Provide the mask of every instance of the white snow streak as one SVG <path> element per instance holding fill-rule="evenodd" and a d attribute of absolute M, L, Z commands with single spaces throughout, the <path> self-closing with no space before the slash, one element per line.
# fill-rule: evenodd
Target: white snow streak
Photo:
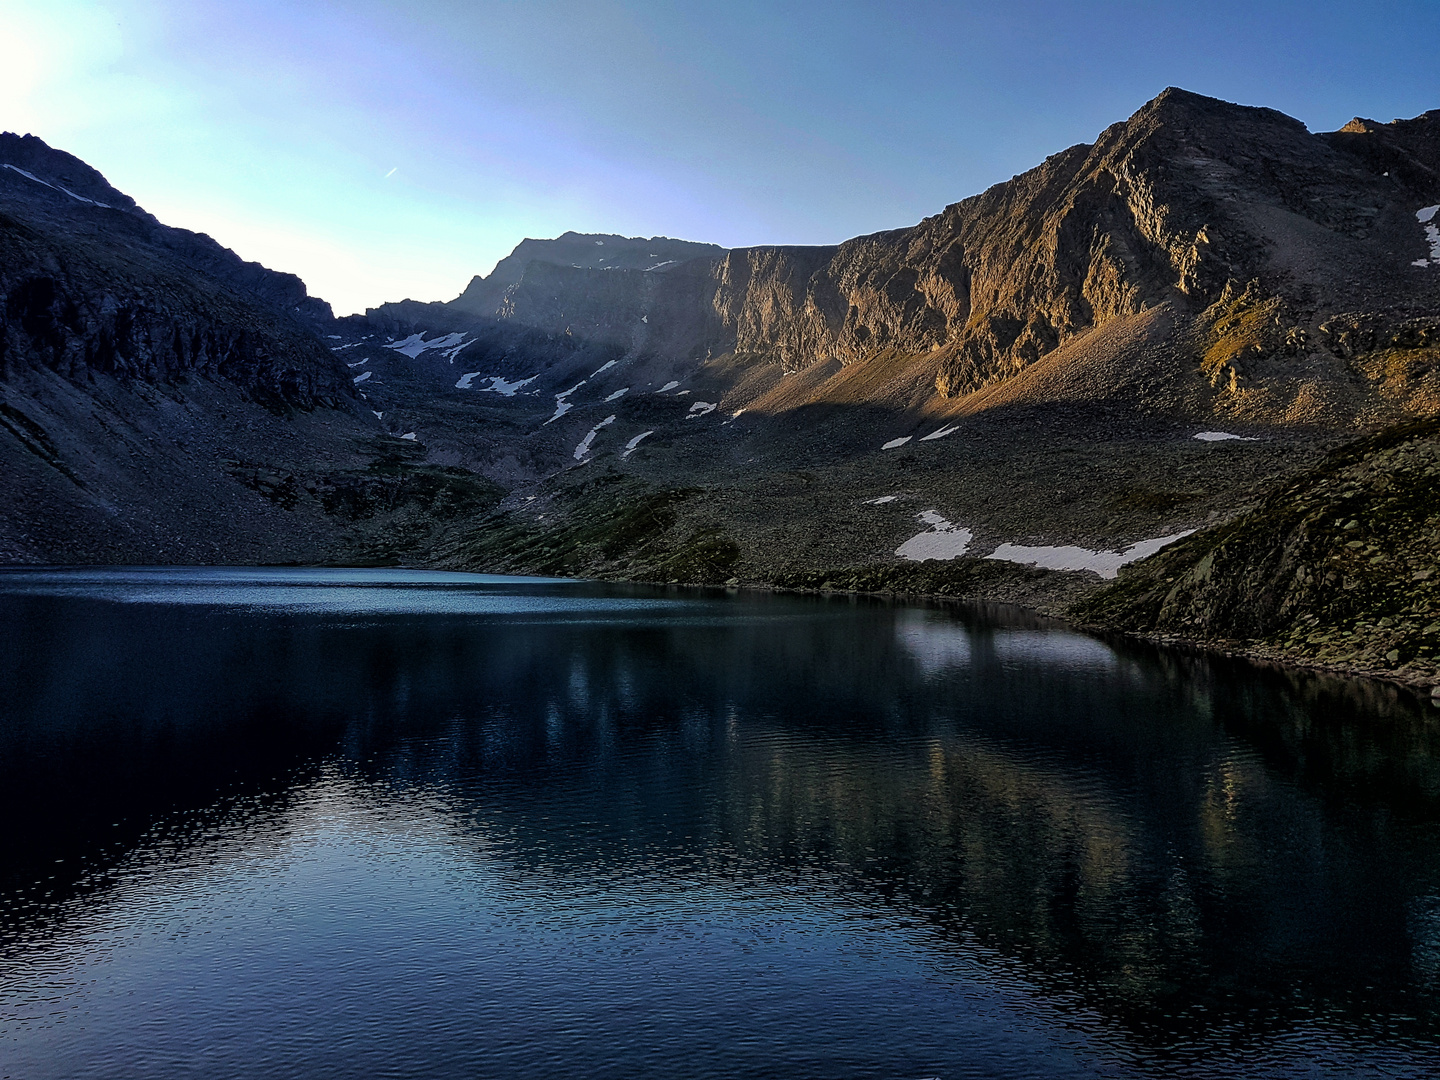
<path fill-rule="evenodd" d="M 581 460 L 589 453 L 592 443 L 599 431 L 615 421 L 616 415 L 611 415 L 599 423 L 587 433 L 574 450 L 574 459 Z"/>
<path fill-rule="evenodd" d="M 588 377 L 592 379 L 615 365 L 619 362 L 612 359 L 604 364 Z"/>
<path fill-rule="evenodd" d="M 1203 431 L 1195 434 L 1193 438 L 1200 441 L 1213 442 L 1232 440 L 1239 441 L 1260 441 L 1253 437 L 1244 437 L 1232 433 L 1217 431 Z"/>
<path fill-rule="evenodd" d="M 544 424 L 548 424 L 561 417 L 573 408 L 573 403 L 565 400 L 588 381 L 582 380 L 562 393 L 555 395 L 556 411 Z"/>
<path fill-rule="evenodd" d="M 399 436 L 402 440 L 415 441 L 417 440 L 417 434 L 414 432 L 410 432 Z"/>
<path fill-rule="evenodd" d="M 627 458 L 638 447 L 639 443 L 650 435 L 654 434 L 654 430 L 649 430 L 635 436 L 625 444 L 625 448 L 622 454 L 622 459 Z"/>
<path fill-rule="evenodd" d="M 1090 570 L 1105 579 L 1115 579 L 1120 567 L 1148 556 L 1194 532 L 1194 529 L 1167 536 L 1140 541 L 1121 552 L 1095 551 L 1074 546 L 1027 546 L 1005 543 L 985 558 L 1012 562 L 1049 569 L 1073 571 Z"/>
<path fill-rule="evenodd" d="M 881 450 L 887 450 L 897 448 L 911 441 L 912 436 L 904 436 L 890 441 L 883 444 Z"/>
<path fill-rule="evenodd" d="M 940 439 L 945 437 L 959 429 L 960 424 L 955 424 L 937 430 L 927 435 L 921 437 L 920 441 L 928 441 Z"/>
<path fill-rule="evenodd" d="M 630 387 L 626 387 L 612 393 L 603 400 L 607 403 L 617 400 L 625 395 L 630 389 Z"/>
<path fill-rule="evenodd" d="M 898 495 L 888 495 L 866 500 L 864 500 L 864 505 L 883 505 L 898 499 Z"/>
<path fill-rule="evenodd" d="M 677 387 L 680 385 L 680 381 L 669 381 L 657 391 L 654 393 L 664 393 Z"/>
<path fill-rule="evenodd" d="M 113 208 L 106 204 L 75 194 L 62 186 L 50 183 L 12 164 L 4 163 L 0 167 L 9 169 L 35 182 L 65 194 L 75 200 L 87 204 L 106 209 Z"/>
<path fill-rule="evenodd" d="M 718 407 L 718 403 L 712 403 L 701 401 L 696 401 L 691 406 L 684 419 L 690 419 L 704 416 L 714 411 Z"/>
<path fill-rule="evenodd" d="M 354 378 L 353 381 L 356 385 L 369 379 L 374 373 L 370 371 L 366 371 Z"/>

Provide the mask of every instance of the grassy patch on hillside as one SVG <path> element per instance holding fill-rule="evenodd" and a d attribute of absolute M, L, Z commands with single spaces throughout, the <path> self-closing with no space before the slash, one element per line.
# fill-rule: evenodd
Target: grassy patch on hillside
<path fill-rule="evenodd" d="M 687 524 L 680 520 L 679 507 L 701 493 L 697 488 L 656 489 L 636 480 L 604 477 L 543 514 L 517 511 L 490 517 L 460 540 L 451 553 L 463 565 L 500 571 L 690 583 L 723 583 L 742 552 L 739 545 L 716 526 Z"/>
<path fill-rule="evenodd" d="M 1386 674 L 1416 683 L 1435 682 L 1440 672 L 1440 421 L 1432 419 L 1399 425 L 1334 452 L 1323 463 L 1269 496 L 1256 510 L 1226 525 L 1201 532 L 1125 570 L 1115 584 L 1076 604 L 1071 615 L 1086 624 L 1244 647 L 1288 659 Z"/>

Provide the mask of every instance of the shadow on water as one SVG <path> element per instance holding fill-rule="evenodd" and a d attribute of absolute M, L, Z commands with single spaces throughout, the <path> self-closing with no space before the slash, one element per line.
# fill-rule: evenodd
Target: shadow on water
<path fill-rule="evenodd" d="M 1440 1030 L 1440 728 L 1434 708 L 1390 687 L 1126 645 L 1105 644 L 1008 609 L 906 607 L 867 599 L 682 593 L 583 585 L 487 586 L 515 602 L 474 610 L 425 597 L 340 608 L 201 595 L 177 602 L 15 585 L 0 582 L 0 813 L 15 823 L 0 840 L 0 946 L 63 936 L 80 900 L 105 894 L 141 850 L 200 845 L 223 824 L 263 817 L 280 827 L 322 773 L 339 774 L 367 801 L 439 798 L 451 833 L 480 852 L 501 838 L 514 872 L 595 881 L 622 871 L 696 882 L 782 874 L 815 894 L 899 913 L 928 928 L 935 957 L 984 955 L 1073 1007 L 1094 1011 L 1146 1052 L 1181 1060 L 1320 1020 L 1365 1038 L 1434 1041 Z"/>

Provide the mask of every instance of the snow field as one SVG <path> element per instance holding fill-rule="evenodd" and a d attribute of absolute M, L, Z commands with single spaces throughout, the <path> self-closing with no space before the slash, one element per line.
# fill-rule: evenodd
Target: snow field
<path fill-rule="evenodd" d="M 926 510 L 917 515 L 917 519 L 930 526 L 928 530 L 918 534 L 905 542 L 896 549 L 896 554 L 911 561 L 942 560 L 954 559 L 964 554 L 973 538 L 972 531 L 952 523 L 933 510 Z"/>
<path fill-rule="evenodd" d="M 1122 552 L 1094 551 L 1076 546 L 1028 546 L 1005 543 L 1000 545 L 986 559 L 1006 561 L 1048 569 L 1074 571 L 1089 570 L 1106 579 L 1115 579 L 1120 567 L 1148 556 L 1194 532 L 1192 529 L 1168 536 L 1144 540 L 1131 545 Z"/>
<path fill-rule="evenodd" d="M 465 346 L 465 333 L 452 333 L 426 342 L 424 332 L 419 332 L 399 341 L 388 342 L 384 347 L 413 359 L 430 350 L 440 350 L 442 355 L 452 362 L 456 354 Z"/>

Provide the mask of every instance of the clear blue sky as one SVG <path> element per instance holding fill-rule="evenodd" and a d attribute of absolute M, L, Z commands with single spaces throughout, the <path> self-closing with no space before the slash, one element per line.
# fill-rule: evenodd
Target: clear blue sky
<path fill-rule="evenodd" d="M 681 237 L 730 245 L 835 242 L 855 234 L 912 223 L 1126 117 L 1167 85 L 1289 112 L 1316 130 L 1334 129 L 1356 114 L 1386 120 L 1440 107 L 1440 1 L 1135 3 L 1014 0 L 997 3 L 683 3 L 445 0 L 0 0 L 0 128 L 32 133 L 87 160 L 164 221 L 207 232 L 246 257 L 299 274 L 341 314 L 399 297 L 448 300 L 525 236 L 553 236 L 567 229 Z"/>

